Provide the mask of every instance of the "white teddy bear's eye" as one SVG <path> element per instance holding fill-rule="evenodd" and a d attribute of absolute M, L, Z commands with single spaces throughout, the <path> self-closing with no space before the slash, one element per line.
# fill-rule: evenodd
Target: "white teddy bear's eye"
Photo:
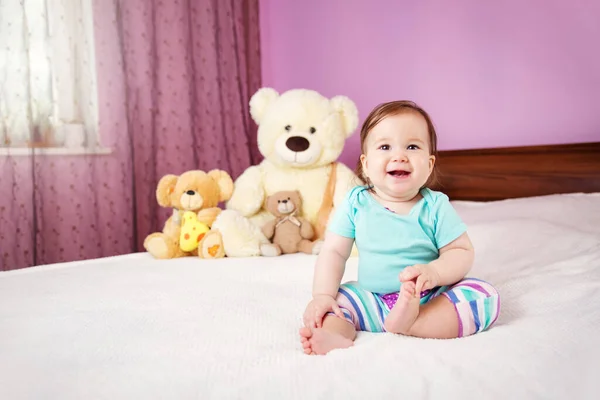
<path fill-rule="evenodd" d="M 316 132 L 316 128 L 312 127 L 310 129 L 310 133 L 313 134 Z"/>
<path fill-rule="evenodd" d="M 290 125 L 286 125 L 284 129 L 289 132 L 291 130 L 291 126 Z"/>

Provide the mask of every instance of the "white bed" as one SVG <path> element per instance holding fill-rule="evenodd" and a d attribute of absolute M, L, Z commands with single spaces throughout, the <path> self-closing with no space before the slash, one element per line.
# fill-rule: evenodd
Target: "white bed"
<path fill-rule="evenodd" d="M 373 398 L 444 399 L 486 398 L 593 399 L 600 389 L 600 194 L 568 194 L 484 203 L 454 202 L 457 209 L 467 223 L 476 248 L 476 264 L 471 274 L 496 284 L 502 296 L 501 316 L 490 332 L 455 340 L 427 340 L 384 334 L 360 333 L 353 349 L 335 351 L 326 356 L 303 355 L 297 335 L 303 309 L 310 296 L 314 257 L 300 254 L 275 258 L 228 259 L 209 261 L 190 258 L 160 262 L 142 254 L 30 268 L 0 274 L 0 399 L 230 399 L 234 398 L 329 399 Z M 349 260 L 346 280 L 356 275 L 356 259 Z"/>

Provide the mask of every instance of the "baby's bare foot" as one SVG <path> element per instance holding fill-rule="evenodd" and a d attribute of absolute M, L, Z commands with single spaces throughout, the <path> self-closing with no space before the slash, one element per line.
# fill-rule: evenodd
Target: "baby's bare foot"
<path fill-rule="evenodd" d="M 314 354 L 313 350 L 312 349 L 310 340 L 309 340 L 312 336 L 312 332 L 309 328 L 305 327 L 304 327 L 300 329 L 299 333 L 301 337 L 301 343 L 303 347 L 303 350 L 305 354 Z"/>
<path fill-rule="evenodd" d="M 316 328 L 313 333 L 312 336 L 309 340 L 313 354 L 322 355 L 326 354 L 332 350 L 337 349 L 341 349 L 350 347 L 353 345 L 353 341 L 341 335 L 341 334 L 328 331 L 322 328 Z"/>
<path fill-rule="evenodd" d="M 388 332 L 404 334 L 408 334 L 411 328 L 419 314 L 420 299 L 415 294 L 416 284 L 412 281 L 402 283 L 398 299 L 386 319 L 385 323 L 385 327 Z"/>
<path fill-rule="evenodd" d="M 335 349 L 341 349 L 350 347 L 353 345 L 353 341 L 344 337 L 340 334 L 328 331 L 322 328 L 315 328 L 313 332 L 308 328 L 305 327 L 300 329 L 301 341 L 305 354 L 314 355 L 323 355 Z"/>

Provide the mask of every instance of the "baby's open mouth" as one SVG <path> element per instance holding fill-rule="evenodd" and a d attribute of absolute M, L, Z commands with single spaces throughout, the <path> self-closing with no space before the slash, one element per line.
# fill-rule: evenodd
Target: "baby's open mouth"
<path fill-rule="evenodd" d="M 410 171 L 398 170 L 387 171 L 388 174 L 397 177 L 406 177 L 410 175 Z"/>

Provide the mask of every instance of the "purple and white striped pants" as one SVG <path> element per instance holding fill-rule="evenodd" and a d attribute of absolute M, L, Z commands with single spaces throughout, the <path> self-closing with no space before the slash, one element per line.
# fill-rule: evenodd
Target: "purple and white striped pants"
<path fill-rule="evenodd" d="M 425 304 L 440 295 L 446 296 L 452 303 L 456 311 L 459 323 L 459 337 L 471 335 L 489 328 L 497 320 L 500 310 L 500 303 L 498 291 L 487 282 L 473 278 L 467 278 L 451 286 L 442 286 L 421 293 L 421 304 Z M 357 330 L 373 332 L 385 332 L 384 323 L 385 319 L 398 298 L 398 293 L 382 294 L 373 293 L 360 288 L 356 282 L 348 282 L 341 285 L 338 292 L 337 301 L 347 320 L 354 325 Z"/>

